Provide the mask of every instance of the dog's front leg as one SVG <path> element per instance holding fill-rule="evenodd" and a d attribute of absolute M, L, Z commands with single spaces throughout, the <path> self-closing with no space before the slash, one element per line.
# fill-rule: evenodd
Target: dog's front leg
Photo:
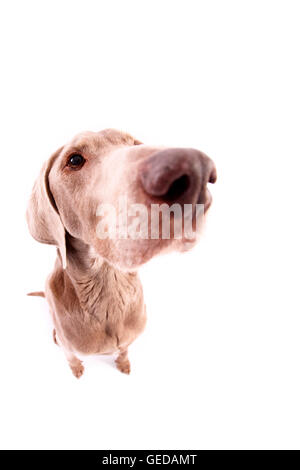
<path fill-rule="evenodd" d="M 65 354 L 68 362 L 73 374 L 76 378 L 80 378 L 82 375 L 84 371 L 84 367 L 81 361 L 70 351 L 64 348 L 63 349 Z"/>
<path fill-rule="evenodd" d="M 128 348 L 124 349 L 120 349 L 119 355 L 115 361 L 117 367 L 122 373 L 129 374 L 130 372 L 130 362 L 128 358 Z"/>

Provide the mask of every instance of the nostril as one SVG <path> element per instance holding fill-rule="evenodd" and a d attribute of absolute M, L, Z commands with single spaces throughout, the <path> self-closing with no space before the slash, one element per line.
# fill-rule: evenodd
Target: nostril
<path fill-rule="evenodd" d="M 210 174 L 208 182 L 213 184 L 215 183 L 217 179 L 217 174 L 216 169 L 217 168 L 213 167 Z"/>
<path fill-rule="evenodd" d="M 164 199 L 168 201 L 172 201 L 177 200 L 189 189 L 190 185 L 190 179 L 188 175 L 185 174 L 173 181 L 168 190 L 163 196 Z"/>

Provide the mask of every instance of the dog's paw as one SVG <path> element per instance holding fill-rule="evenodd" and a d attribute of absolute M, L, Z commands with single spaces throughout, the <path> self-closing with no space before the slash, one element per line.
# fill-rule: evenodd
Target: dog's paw
<path fill-rule="evenodd" d="M 84 370 L 84 367 L 82 363 L 81 362 L 75 365 L 72 365 L 70 366 L 73 374 L 75 377 L 79 379 L 83 374 Z"/>
<path fill-rule="evenodd" d="M 125 361 L 121 362 L 116 361 L 116 365 L 118 370 L 123 373 L 126 374 L 130 374 L 131 368 L 129 359 Z"/>

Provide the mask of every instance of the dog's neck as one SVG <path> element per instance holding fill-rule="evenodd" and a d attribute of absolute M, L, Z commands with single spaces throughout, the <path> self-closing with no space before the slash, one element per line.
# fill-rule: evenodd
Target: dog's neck
<path fill-rule="evenodd" d="M 100 272 L 102 266 L 106 263 L 104 259 L 94 251 L 92 247 L 81 240 L 77 238 L 75 238 L 68 234 L 66 234 L 66 253 L 67 265 L 65 270 L 72 280 L 80 282 L 88 276 L 94 275 Z"/>
<path fill-rule="evenodd" d="M 95 251 L 92 247 L 81 240 L 67 235 L 66 240 L 67 263 L 65 274 L 69 277 L 81 305 L 84 310 L 92 314 L 97 314 L 100 298 L 106 298 L 119 297 L 122 292 L 121 298 L 125 292 L 129 294 L 135 292 L 135 286 L 138 281 L 137 272 L 123 272 L 112 266 L 99 255 Z"/>

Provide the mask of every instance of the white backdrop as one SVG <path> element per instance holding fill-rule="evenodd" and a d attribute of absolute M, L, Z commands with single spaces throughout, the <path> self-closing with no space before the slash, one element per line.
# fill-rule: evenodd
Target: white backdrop
<path fill-rule="evenodd" d="M 188 449 L 241 448 L 300 448 L 299 307 L 299 89 L 299 1 L 113 1 L 1 1 L 0 22 L 1 60 L 1 311 L 0 336 L 1 358 L 0 444 L 2 448 Z M 96 131 L 106 127 L 122 128 L 146 143 L 199 148 L 213 158 L 218 168 L 218 182 L 212 189 L 214 199 L 203 240 L 191 253 L 158 258 L 141 268 L 148 312 L 147 330 L 130 348 L 132 372 L 128 378 L 112 367 L 112 358 L 89 358 L 84 376 L 78 381 L 72 375 L 62 352 L 53 343 L 45 299 L 25 297 L 28 291 L 41 290 L 55 260 L 55 248 L 37 244 L 27 233 L 24 214 L 31 187 L 43 161 L 77 132 L 88 129 Z"/>

